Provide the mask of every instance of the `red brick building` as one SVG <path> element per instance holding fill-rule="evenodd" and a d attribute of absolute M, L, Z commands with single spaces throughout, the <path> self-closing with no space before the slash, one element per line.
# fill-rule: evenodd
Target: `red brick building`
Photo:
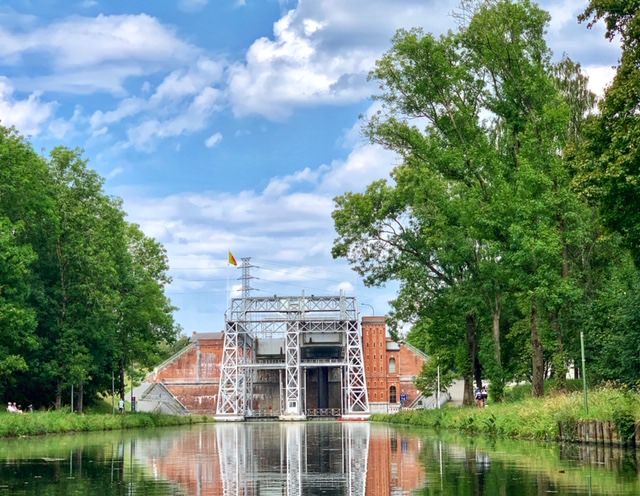
<path fill-rule="evenodd" d="M 186 414 L 190 413 L 215 414 L 224 340 L 223 333 L 194 333 L 189 345 L 165 362 L 156 367 L 147 377 L 144 383 L 134 391 L 140 409 L 146 411 L 163 411 L 169 413 Z M 387 335 L 385 317 L 372 317 L 362 318 L 362 342 L 369 401 L 371 412 L 393 412 L 402 407 L 412 407 L 417 405 L 422 396 L 415 386 L 414 382 L 426 358 L 424 354 L 406 343 L 393 342 Z M 268 411 L 276 413 L 278 402 L 277 398 L 272 400 Z M 308 388 L 313 388 L 313 374 L 309 374 Z M 277 395 L 277 386 L 272 393 Z M 308 408 L 313 407 L 310 401 Z"/>
<path fill-rule="evenodd" d="M 223 333 L 194 333 L 189 344 L 174 356 L 158 366 L 146 377 L 145 381 L 134 393 L 142 410 L 149 411 L 159 410 L 169 413 L 180 413 L 213 414 L 216 410 L 216 403 L 222 358 L 224 338 Z"/>
<path fill-rule="evenodd" d="M 391 412 L 398 411 L 400 407 L 415 407 L 419 402 L 423 394 L 415 387 L 415 379 L 419 374 L 426 359 L 426 355 L 415 348 L 403 342 L 395 342 L 387 334 L 385 317 L 370 316 L 362 318 L 362 342 L 369 401 L 371 412 Z"/>

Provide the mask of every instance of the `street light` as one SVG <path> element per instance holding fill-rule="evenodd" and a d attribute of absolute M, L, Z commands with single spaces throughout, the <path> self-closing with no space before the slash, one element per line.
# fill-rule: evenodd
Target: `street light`
<path fill-rule="evenodd" d="M 370 304 L 366 303 L 360 303 L 360 306 L 366 306 L 370 308 L 371 308 L 372 314 L 371 314 L 372 316 L 375 315 L 375 311 L 374 307 Z"/>

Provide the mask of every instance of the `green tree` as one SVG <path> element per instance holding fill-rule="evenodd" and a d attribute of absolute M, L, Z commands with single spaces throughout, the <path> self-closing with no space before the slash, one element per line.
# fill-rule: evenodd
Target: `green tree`
<path fill-rule="evenodd" d="M 118 319 L 114 343 L 115 356 L 119 379 L 119 394 L 124 399 L 125 375 L 136 376 L 135 371 L 152 365 L 158 361 L 166 345 L 175 342 L 178 331 L 173 319 L 172 313 L 175 309 L 164 293 L 164 288 L 170 281 L 168 270 L 168 260 L 165 249 L 156 241 L 145 236 L 136 224 L 123 224 L 123 233 L 118 270 L 119 274 L 119 291 L 120 297 L 116 312 Z"/>
<path fill-rule="evenodd" d="M 610 40 L 620 37 L 622 53 L 614 80 L 606 90 L 604 99 L 599 104 L 600 113 L 586 129 L 588 139 L 586 146 L 587 157 L 583 179 L 583 188 L 588 195 L 599 202 L 605 223 L 611 228 L 619 232 L 632 252 L 636 263 L 640 262 L 640 211 L 637 207 L 637 200 L 640 196 L 640 119 L 638 112 L 640 104 L 640 3 L 636 0 L 592 0 L 579 20 L 587 21 L 589 28 L 603 18 L 606 26 L 606 37 Z"/>
<path fill-rule="evenodd" d="M 124 216 L 102 191 L 103 181 L 94 170 L 89 169 L 79 150 L 56 148 L 51 152 L 50 169 L 55 186 L 58 226 L 54 240 L 56 277 L 51 294 L 55 317 L 46 335 L 51 340 L 47 368 L 56 383 L 56 404 L 60 405 L 63 388 L 77 385 L 80 392 L 79 400 L 81 405 L 84 386 L 91 381 L 93 373 L 97 371 L 97 358 L 105 352 L 105 338 L 111 334 L 115 328 L 114 306 L 117 301 L 117 273 L 111 248 L 114 236 L 113 219 Z"/>
<path fill-rule="evenodd" d="M 369 139 L 397 152 L 403 162 L 392 173 L 393 185 L 378 181 L 361 194 L 349 193 L 337 198 L 334 219 L 338 235 L 333 248 L 333 256 L 345 256 L 370 285 L 397 278 L 402 285 L 394 306 L 398 316 L 413 321 L 427 318 L 433 302 L 444 296 L 454 302 L 467 345 L 467 374 L 473 373 L 479 383 L 481 354 L 499 396 L 512 357 L 503 356 L 503 312 L 507 308 L 511 325 L 528 328 L 534 394 L 542 395 L 548 354 L 543 343 L 552 343 L 551 350 L 562 352 L 564 332 L 560 315 L 565 300 L 580 294 L 570 272 L 570 248 L 583 244 L 584 220 L 589 217 L 587 207 L 571 189 L 572 175 L 564 149 L 579 139 L 584 109 L 589 107 L 589 96 L 577 65 L 566 59 L 554 67 L 543 35 L 550 16 L 526 0 L 515 2 L 501 0 L 477 4 L 467 24 L 457 33 L 450 33 L 437 39 L 418 30 L 399 31 L 390 50 L 377 64 L 371 75 L 380 85 L 383 110 L 368 123 Z M 492 356 L 480 353 L 486 324 L 491 327 Z M 434 322 L 428 332 L 436 332 L 443 322 Z"/>
<path fill-rule="evenodd" d="M 20 226 L 13 225 L 6 218 L 0 217 L 0 327 L 1 331 L 0 336 L 0 396 L 2 396 L 7 385 L 12 379 L 17 371 L 24 371 L 28 369 L 26 353 L 37 346 L 34 332 L 36 324 L 35 313 L 28 303 L 30 291 L 29 281 L 32 263 L 35 257 L 29 246 L 18 244 L 16 239 L 20 230 Z"/>

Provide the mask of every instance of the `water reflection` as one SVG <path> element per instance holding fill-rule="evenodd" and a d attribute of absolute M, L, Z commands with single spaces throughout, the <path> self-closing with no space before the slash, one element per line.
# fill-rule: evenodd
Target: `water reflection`
<path fill-rule="evenodd" d="M 222 424 L 215 427 L 219 457 L 220 471 L 223 494 L 284 494 L 284 489 L 288 495 L 314 494 L 340 495 L 344 494 L 365 495 L 365 480 L 370 429 L 368 424 L 313 424 L 291 423 L 280 424 L 270 423 L 266 424 Z"/>
<path fill-rule="evenodd" d="M 638 453 L 601 446 L 566 446 L 491 440 L 447 435 L 440 436 L 414 430 L 366 423 L 310 422 L 306 423 L 251 423 L 204 425 L 173 429 L 47 437 L 27 440 L 1 440 L 0 445 L 0 495 L 60 495 L 180 495 L 193 496 L 226 495 L 363 495 L 374 496 L 408 494 L 482 495 L 539 494 L 640 494 Z"/>

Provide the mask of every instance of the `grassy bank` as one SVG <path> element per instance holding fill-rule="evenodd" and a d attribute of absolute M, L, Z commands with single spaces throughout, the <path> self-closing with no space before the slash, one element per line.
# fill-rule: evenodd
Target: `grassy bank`
<path fill-rule="evenodd" d="M 468 407 L 464 408 L 445 408 L 437 410 L 404 411 L 394 415 L 375 414 L 371 420 L 393 423 L 421 426 L 437 429 L 444 429 L 474 433 L 480 433 L 524 439 L 551 440 L 559 440 L 559 423 L 574 423 L 585 420 L 597 420 L 613 422 L 622 428 L 628 429 L 629 425 L 640 420 L 640 395 L 632 392 L 609 388 L 604 388 L 589 392 L 589 414 L 585 414 L 582 394 L 577 392 L 564 394 L 557 393 L 540 399 L 530 398 L 510 403 L 491 404 L 485 408 Z"/>
<path fill-rule="evenodd" d="M 201 416 L 176 416 L 142 413 L 119 415 L 92 413 L 82 415 L 61 411 L 53 411 L 51 412 L 37 412 L 21 414 L 0 413 L 0 437 L 28 436 L 57 433 L 94 431 L 106 431 L 124 429 L 160 427 L 201 423 L 211 420 L 207 417 Z"/>

